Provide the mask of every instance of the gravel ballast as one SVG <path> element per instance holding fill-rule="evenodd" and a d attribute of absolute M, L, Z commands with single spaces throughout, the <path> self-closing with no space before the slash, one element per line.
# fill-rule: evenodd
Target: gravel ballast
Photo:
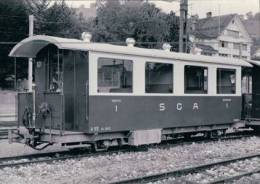
<path fill-rule="evenodd" d="M 14 184 L 19 183 L 23 184 L 50 183 L 60 184 L 69 183 L 107 183 L 128 178 L 152 174 L 173 170 L 185 167 L 227 159 L 253 153 L 259 153 L 260 149 L 260 138 L 256 137 L 251 137 L 238 140 L 231 140 L 203 143 L 195 143 L 187 145 L 174 146 L 168 149 L 153 148 L 146 152 L 141 152 L 121 153 L 110 155 L 89 157 L 78 160 L 69 160 L 57 162 L 50 164 L 37 164 L 16 168 L 5 168 L 0 171 L 0 183 L 5 183 Z"/>

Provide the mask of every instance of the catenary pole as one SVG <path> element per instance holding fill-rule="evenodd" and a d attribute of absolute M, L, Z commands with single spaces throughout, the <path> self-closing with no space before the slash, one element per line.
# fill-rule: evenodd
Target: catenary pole
<path fill-rule="evenodd" d="M 32 58 L 29 58 L 28 63 L 28 88 L 29 92 L 32 92 L 32 79 L 33 67 Z M 29 15 L 29 37 L 33 36 L 34 24 L 34 17 L 33 15 Z"/>
<path fill-rule="evenodd" d="M 179 36 L 179 52 L 187 52 L 187 31 L 188 27 L 187 23 L 188 9 L 188 0 L 181 0 L 180 3 L 180 19 Z"/>

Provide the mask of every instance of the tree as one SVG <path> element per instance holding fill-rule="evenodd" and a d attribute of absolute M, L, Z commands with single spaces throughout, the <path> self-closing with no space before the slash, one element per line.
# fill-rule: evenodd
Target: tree
<path fill-rule="evenodd" d="M 52 4 L 49 0 L 10 0 L 6 1 L 0 1 L 0 47 L 0 87 L 4 88 L 9 87 L 6 82 L 5 78 L 10 78 L 10 74 L 13 78 L 14 72 L 14 63 L 12 58 L 8 57 L 9 53 L 15 44 L 28 36 L 28 15 L 33 14 L 35 17 L 35 27 L 34 34 L 43 34 L 56 36 L 67 37 L 79 38 L 83 29 L 84 21 L 85 21 L 82 17 L 78 17 L 73 9 L 67 6 L 65 0 L 57 1 Z M 26 59 L 20 59 L 19 57 L 19 62 L 17 62 L 17 78 L 25 78 L 27 75 L 27 63 L 28 63 Z M 24 62 L 20 61 L 24 60 Z"/>
<path fill-rule="evenodd" d="M 107 1 L 107 3 L 99 8 L 96 19 L 92 20 L 87 23 L 87 27 L 89 31 L 93 33 L 93 40 L 99 42 L 110 42 L 118 44 L 124 44 L 126 37 L 133 37 L 137 42 L 137 46 L 143 47 L 156 48 L 161 47 L 162 43 L 167 41 L 170 42 L 178 39 L 178 34 L 174 33 L 173 35 L 170 31 L 174 31 L 179 27 L 176 25 L 176 21 L 171 21 L 176 18 L 175 14 L 169 14 L 164 13 L 154 5 L 149 3 L 143 3 L 139 1 L 130 1 L 124 4 L 121 4 L 117 1 Z"/>
<path fill-rule="evenodd" d="M 35 33 L 38 34 L 44 34 L 53 36 L 68 37 L 73 37 L 71 38 L 79 37 L 81 33 L 82 29 L 81 23 L 83 23 L 79 21 L 83 21 L 75 12 L 72 8 L 68 7 L 64 0 L 60 1 L 55 1 L 54 4 L 50 5 L 49 0 L 27 0 L 27 1 L 29 5 L 30 9 L 29 11 L 34 15 L 36 20 L 35 23 Z"/>
<path fill-rule="evenodd" d="M 6 78 L 14 75 L 14 63 L 12 58 L 8 57 L 8 55 L 14 45 L 21 40 L 28 36 L 28 19 L 26 5 L 23 0 L 10 0 L 6 1 L 0 1 L 0 58 L 0 88 L 12 87 L 6 83 Z M 28 64 L 25 62 L 17 62 L 17 69 L 19 73 L 18 77 L 25 77 L 27 72 L 22 69 Z"/>

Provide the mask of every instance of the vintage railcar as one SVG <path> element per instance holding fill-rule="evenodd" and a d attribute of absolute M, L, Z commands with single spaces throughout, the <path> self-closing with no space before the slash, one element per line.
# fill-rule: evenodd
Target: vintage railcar
<path fill-rule="evenodd" d="M 242 115 L 242 119 L 246 120 L 246 126 L 254 129 L 258 132 L 260 132 L 260 84 L 259 86 L 260 78 L 260 62 L 257 58 L 253 60 L 246 60 L 254 66 L 252 68 L 248 68 L 246 72 L 246 76 L 247 80 L 244 81 L 244 87 L 245 85 L 248 89 L 244 91 L 242 95 L 243 104 Z"/>
<path fill-rule="evenodd" d="M 25 140 L 25 143 L 34 148 L 44 147 L 51 144 L 58 143 L 64 146 L 86 146 L 91 145 L 98 149 L 102 149 L 112 145 L 140 145 L 158 143 L 165 139 L 170 139 L 180 134 L 184 135 L 200 132 L 207 134 L 223 132 L 241 120 L 242 103 L 241 88 L 241 67 L 252 67 L 249 63 L 242 60 L 171 52 L 169 45 L 165 45 L 163 50 L 134 47 L 134 39 L 127 39 L 127 46 L 121 46 L 91 42 L 89 34 L 83 34 L 83 40 L 69 39 L 47 36 L 34 36 L 23 40 L 14 47 L 10 53 L 10 57 L 22 57 L 33 58 L 35 78 L 35 92 L 18 93 L 18 129 L 9 133 L 10 141 L 18 141 Z"/>

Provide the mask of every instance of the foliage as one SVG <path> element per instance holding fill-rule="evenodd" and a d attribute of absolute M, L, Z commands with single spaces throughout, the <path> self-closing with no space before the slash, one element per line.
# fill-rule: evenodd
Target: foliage
<path fill-rule="evenodd" d="M 138 1 L 131 1 L 121 5 L 118 1 L 107 1 L 107 3 L 99 8 L 96 19 L 89 21 L 87 27 L 89 31 L 93 33 L 93 40 L 99 42 L 110 42 L 118 44 L 124 44 L 126 37 L 133 37 L 137 42 L 137 46 L 144 47 L 152 48 L 156 48 L 161 47 L 164 41 L 170 42 L 178 40 L 178 34 L 176 34 L 178 27 L 177 23 L 177 19 L 174 13 L 169 14 L 163 13 L 160 9 L 156 8 L 154 4 L 147 3 L 143 3 Z"/>
<path fill-rule="evenodd" d="M 65 0 L 53 2 L 55 3 L 51 4 L 49 0 L 8 0 L 6 1 L 0 1 L 0 40 L 1 44 L 0 53 L 0 87 L 5 88 L 14 86 L 13 84 L 9 85 L 6 81 L 6 79 L 14 78 L 14 63 L 12 58 L 8 57 L 8 54 L 16 43 L 27 37 L 28 37 L 28 15 L 32 13 L 35 17 L 35 25 L 34 34 L 42 34 L 65 37 L 79 37 L 81 33 L 83 28 L 81 28 L 85 20 L 77 16 L 74 10 L 66 5 Z M 17 78 L 25 78 L 27 75 L 27 60 L 19 58 L 17 64 Z"/>
<path fill-rule="evenodd" d="M 98 8 L 97 17 L 91 20 L 86 21 L 81 15 L 77 15 L 74 9 L 68 6 L 64 0 L 57 1 L 43 0 L 8 0 L 6 1 L 0 1 L 0 39 L 1 43 L 0 54 L 0 87 L 7 87 L 5 80 L 7 77 L 14 74 L 14 64 L 13 59 L 8 57 L 8 53 L 15 44 L 28 36 L 28 15 L 33 14 L 35 17 L 34 34 L 41 34 L 64 37 L 71 38 L 79 38 L 83 31 L 88 31 L 92 32 L 94 41 L 101 42 L 112 42 L 118 44 L 125 44 L 126 38 L 133 37 L 137 42 L 137 46 L 141 47 L 156 48 L 161 48 L 163 42 L 170 42 L 176 51 L 178 38 L 178 19 L 173 12 L 169 14 L 164 13 L 153 4 L 147 3 L 143 3 L 139 1 L 128 1 L 124 4 L 120 4 L 119 1 L 108 1 Z M 24 78 L 27 74 L 27 59 L 22 63 L 20 58 L 17 64 L 17 70 L 18 78 Z M 1 42 L 7 42 L 10 44 L 4 44 Z M 15 42 L 11 44 L 8 42 Z"/>
<path fill-rule="evenodd" d="M 10 0 L 6 1 L 0 1 L 0 44 L 0 82 L 0 88 L 12 87 L 6 83 L 6 79 L 14 77 L 14 63 L 12 58 L 8 57 L 8 54 L 14 45 L 19 41 L 23 39 L 28 36 L 28 18 L 24 1 L 20 0 Z M 26 74 L 25 68 L 27 64 L 26 62 L 19 62 L 17 66 L 17 71 L 19 71 L 18 77 L 23 78 Z"/>
<path fill-rule="evenodd" d="M 50 1 L 48 0 L 27 0 L 28 3 L 30 8 L 30 12 L 34 15 L 36 20 L 35 23 L 35 34 L 43 34 L 47 35 L 64 37 L 71 38 L 79 38 L 80 35 L 82 31 L 81 25 L 84 20 L 81 18 L 77 16 L 76 12 L 72 8 L 68 7 L 64 0 L 60 1 L 55 1 L 54 4 L 50 5 Z"/>

